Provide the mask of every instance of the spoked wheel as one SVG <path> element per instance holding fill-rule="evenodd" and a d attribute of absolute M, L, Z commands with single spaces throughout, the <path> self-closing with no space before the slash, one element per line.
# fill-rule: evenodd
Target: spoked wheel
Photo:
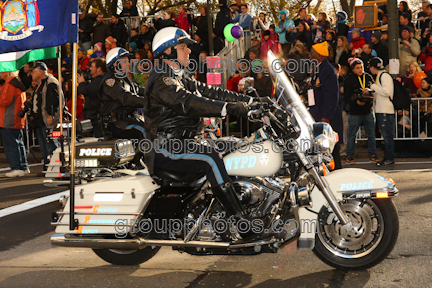
<path fill-rule="evenodd" d="M 108 262 L 115 265 L 138 265 L 149 260 L 159 251 L 160 247 L 148 246 L 144 248 L 139 250 L 129 250 L 107 249 L 92 249 L 99 257 Z"/>
<path fill-rule="evenodd" d="M 341 269 L 365 269 L 374 266 L 382 261 L 392 250 L 397 240 L 399 229 L 399 223 L 397 211 L 391 199 L 375 200 L 357 199 L 359 200 L 348 200 L 341 205 L 346 215 L 351 221 L 353 225 L 353 231 L 346 231 L 342 226 L 333 212 L 329 212 L 326 206 L 322 208 L 318 217 L 317 230 L 314 252 L 322 261 L 334 267 Z"/>

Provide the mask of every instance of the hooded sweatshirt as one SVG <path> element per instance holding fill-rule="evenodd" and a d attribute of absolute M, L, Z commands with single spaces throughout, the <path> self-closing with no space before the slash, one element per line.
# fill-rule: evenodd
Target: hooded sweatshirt
<path fill-rule="evenodd" d="M 289 12 L 285 9 L 283 9 L 283 10 L 279 12 L 279 20 L 281 20 L 275 29 L 275 32 L 279 34 L 279 43 L 282 44 L 287 44 L 288 42 L 286 39 L 286 34 L 289 28 L 294 28 L 294 23 L 288 16 Z M 282 22 L 281 15 L 284 14 L 285 14 L 286 17 L 284 22 Z M 293 31 L 289 32 L 292 33 L 292 32 Z"/>
<path fill-rule="evenodd" d="M 273 31 L 270 31 L 270 37 L 266 40 L 262 39 L 264 40 L 262 44 L 261 45 L 261 53 L 260 58 L 263 59 L 267 58 L 267 54 L 270 50 L 275 54 L 277 54 L 278 53 L 277 44 L 273 39 Z"/>

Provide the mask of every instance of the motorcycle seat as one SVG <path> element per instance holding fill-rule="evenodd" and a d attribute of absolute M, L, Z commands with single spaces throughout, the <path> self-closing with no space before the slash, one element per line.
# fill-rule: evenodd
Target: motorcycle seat
<path fill-rule="evenodd" d="M 158 177 L 164 180 L 175 182 L 190 183 L 195 181 L 201 178 L 205 175 L 204 173 L 196 174 L 188 173 L 176 172 L 159 169 L 155 169 L 154 174 Z"/>

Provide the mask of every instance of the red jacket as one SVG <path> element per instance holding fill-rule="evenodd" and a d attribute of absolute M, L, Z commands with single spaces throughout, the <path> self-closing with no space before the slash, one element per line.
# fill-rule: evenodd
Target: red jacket
<path fill-rule="evenodd" d="M 267 54 L 270 50 L 275 54 L 279 53 L 278 52 L 278 46 L 277 42 L 273 41 L 270 37 L 268 40 L 263 42 L 261 46 L 261 53 L 260 58 L 263 59 L 267 58 Z"/>
<path fill-rule="evenodd" d="M 86 55 L 84 58 L 80 60 L 78 58 L 78 69 L 79 67 L 82 71 L 88 69 L 89 67 L 88 68 L 89 59 Z"/>
<path fill-rule="evenodd" d="M 239 93 L 238 92 L 238 84 L 241 79 L 238 75 L 237 77 L 231 77 L 227 82 L 227 90 L 231 91 Z"/>
<path fill-rule="evenodd" d="M 352 39 L 351 43 L 354 45 L 352 46 L 351 50 L 358 49 L 358 48 L 362 49 L 362 47 L 366 44 L 366 40 L 362 37 L 359 37 L 355 39 Z"/>
<path fill-rule="evenodd" d="M 182 12 L 175 20 L 176 24 L 177 24 L 178 28 L 183 29 L 183 30 L 188 31 L 190 28 L 191 27 L 189 22 L 188 19 L 187 14 L 186 12 Z"/>
<path fill-rule="evenodd" d="M 84 99 L 85 98 L 81 95 L 78 95 L 77 98 L 76 116 L 77 121 L 78 120 L 82 120 L 83 118 Z M 72 99 L 71 99 L 67 101 L 67 106 L 69 111 L 72 111 Z"/>
<path fill-rule="evenodd" d="M 11 76 L 0 88 L 0 127 L 4 128 L 15 129 L 23 129 L 25 126 L 25 115 L 22 119 L 16 114 L 24 108 L 24 103 L 26 100 L 25 86 L 22 84 L 16 76 Z"/>
<path fill-rule="evenodd" d="M 430 46 L 428 46 L 422 51 L 419 57 L 419 60 L 423 62 L 425 64 L 424 71 L 426 73 L 430 70 L 432 69 L 432 47 Z"/>

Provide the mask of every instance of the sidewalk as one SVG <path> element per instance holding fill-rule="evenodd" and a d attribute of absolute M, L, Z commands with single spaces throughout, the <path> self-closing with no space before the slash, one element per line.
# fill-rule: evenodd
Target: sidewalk
<path fill-rule="evenodd" d="M 345 164 L 345 161 L 342 161 L 343 168 L 361 168 L 373 171 L 392 171 L 394 172 L 404 170 L 432 170 L 432 158 L 426 157 L 410 157 L 398 158 L 398 155 L 402 155 L 406 154 L 410 155 L 415 153 L 396 153 L 395 165 L 383 166 L 376 166 L 376 164 L 369 162 L 369 158 L 368 149 L 362 147 L 367 141 L 359 141 L 356 145 L 356 151 L 354 159 L 356 164 Z M 380 160 L 384 158 L 384 151 L 380 146 L 377 150 L 377 155 Z"/>

